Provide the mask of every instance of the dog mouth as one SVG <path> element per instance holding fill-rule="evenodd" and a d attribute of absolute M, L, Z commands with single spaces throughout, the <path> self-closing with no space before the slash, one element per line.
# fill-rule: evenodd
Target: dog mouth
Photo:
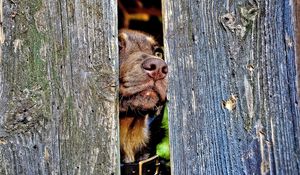
<path fill-rule="evenodd" d="M 159 95 L 158 94 L 154 89 L 150 88 L 151 89 L 147 89 L 140 92 L 140 95 L 145 98 L 155 98 Z"/>
<path fill-rule="evenodd" d="M 144 111 L 155 110 L 156 107 L 160 105 L 165 101 L 165 97 L 164 96 L 159 90 L 156 86 L 152 86 L 145 89 L 143 89 L 136 93 L 126 96 L 122 95 L 122 93 L 120 93 L 120 110 L 121 112 L 132 111 Z M 122 91 L 122 88 L 120 88 L 120 91 Z"/>

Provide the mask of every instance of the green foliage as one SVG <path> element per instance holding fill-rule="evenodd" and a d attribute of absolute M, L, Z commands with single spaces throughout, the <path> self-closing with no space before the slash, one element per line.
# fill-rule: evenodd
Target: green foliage
<path fill-rule="evenodd" d="M 167 106 L 166 104 L 164 111 L 162 123 L 162 128 L 164 128 L 166 132 L 166 134 L 161 143 L 157 145 L 157 155 L 158 155 L 163 158 L 169 160 L 170 158 L 170 151 L 169 140 L 169 136 L 168 119 L 168 111 Z"/>

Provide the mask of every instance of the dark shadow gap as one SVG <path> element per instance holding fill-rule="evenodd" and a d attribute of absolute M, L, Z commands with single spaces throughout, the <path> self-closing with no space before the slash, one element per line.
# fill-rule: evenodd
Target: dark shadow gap
<path fill-rule="evenodd" d="M 118 0 L 118 6 L 119 4 L 118 13 L 118 25 L 119 29 L 123 28 L 127 28 L 135 30 L 143 31 L 150 34 L 154 36 L 161 46 L 163 45 L 163 31 L 162 22 L 161 5 L 161 1 L 159 0 Z"/>

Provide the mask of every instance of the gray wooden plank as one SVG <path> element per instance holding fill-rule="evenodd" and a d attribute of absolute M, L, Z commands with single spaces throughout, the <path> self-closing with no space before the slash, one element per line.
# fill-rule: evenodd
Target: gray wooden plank
<path fill-rule="evenodd" d="M 117 79 L 118 71 L 116 1 L 83 0 L 62 1 L 52 0 L 44 1 L 36 0 L 20 1 L 5 0 L 0 2 L 0 13 L 1 17 L 0 36 L 1 51 L 0 66 L 0 174 L 119 174 L 118 117 L 117 106 Z"/>
<path fill-rule="evenodd" d="M 164 41 L 167 62 L 170 66 L 169 83 L 169 112 L 171 147 L 172 171 L 173 175 L 192 174 L 296 174 L 300 172 L 300 120 L 296 87 L 295 50 L 295 42 L 293 6 L 289 1 L 276 1 L 272 0 L 260 1 L 217 1 L 209 0 L 203 1 L 179 0 L 177 1 L 163 1 Z"/>
<path fill-rule="evenodd" d="M 295 26 L 296 42 L 295 41 L 296 49 L 296 59 L 297 75 L 297 86 L 298 92 L 297 90 L 298 96 L 299 99 L 300 97 L 300 90 L 299 92 L 300 86 L 300 2 L 296 0 L 294 0 L 294 6 L 295 22 Z"/>

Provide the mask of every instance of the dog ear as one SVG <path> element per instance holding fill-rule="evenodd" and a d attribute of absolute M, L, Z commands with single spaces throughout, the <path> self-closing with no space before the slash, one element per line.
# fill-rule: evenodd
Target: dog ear
<path fill-rule="evenodd" d="M 119 51 L 125 48 L 126 46 L 126 41 L 128 38 L 127 34 L 122 32 L 120 33 L 119 34 L 118 39 Z"/>

